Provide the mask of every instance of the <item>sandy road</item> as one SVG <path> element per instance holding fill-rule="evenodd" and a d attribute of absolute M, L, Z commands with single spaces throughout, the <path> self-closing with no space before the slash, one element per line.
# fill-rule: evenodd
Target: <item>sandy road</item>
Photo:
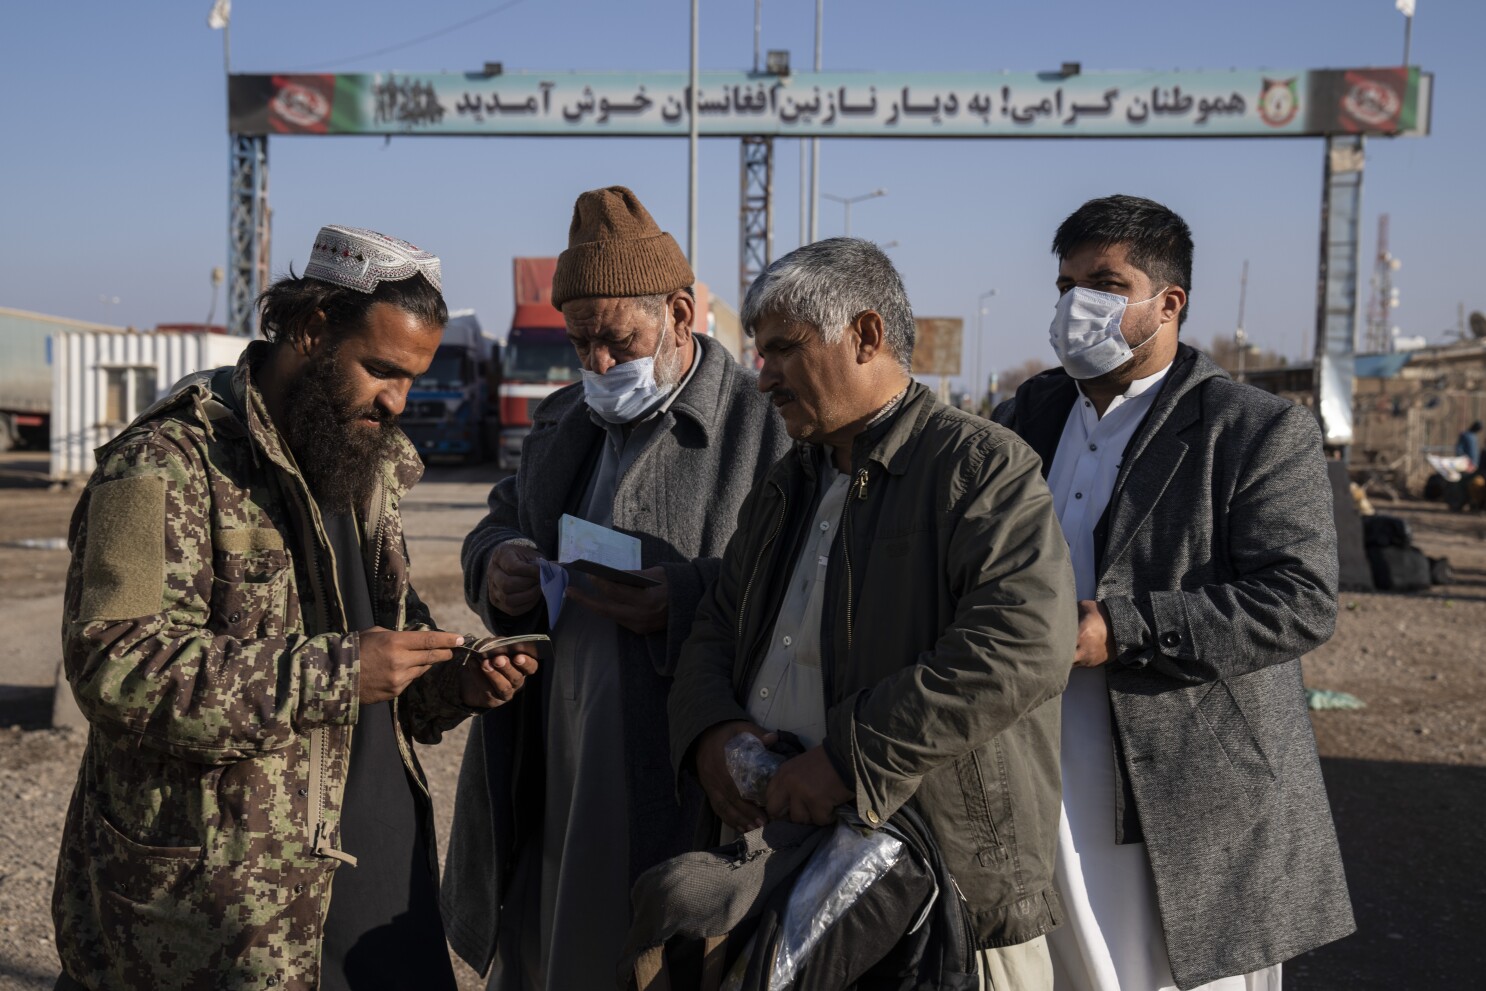
<path fill-rule="evenodd" d="M 1449 555 L 1456 567 L 1456 583 L 1425 596 L 1344 595 L 1335 639 L 1304 662 L 1309 685 L 1352 692 L 1369 704 L 1362 711 L 1313 713 L 1360 929 L 1356 935 L 1287 964 L 1285 985 L 1292 989 L 1475 987 L 1486 964 L 1486 943 L 1473 935 L 1486 915 L 1486 845 L 1480 842 L 1486 807 L 1486 666 L 1479 661 L 1482 631 L 1486 631 L 1486 516 L 1450 515 L 1437 506 L 1410 504 L 1398 508 L 1414 523 L 1417 541 L 1428 553 Z M 0 748 L 0 988 L 49 989 L 57 968 L 48 907 L 56 847 L 82 741 L 77 735 L 33 728 L 49 710 L 66 551 L 6 547 L 8 541 L 63 537 L 75 495 L 0 480 Z M 463 604 L 458 554 L 463 537 L 481 517 L 493 470 L 435 469 L 404 506 L 416 585 L 442 626 L 477 631 L 480 624 Z M 461 729 L 437 747 L 419 749 L 438 806 L 441 842 L 446 835 L 464 733 Z M 461 987 L 475 989 L 480 981 L 461 968 Z"/>

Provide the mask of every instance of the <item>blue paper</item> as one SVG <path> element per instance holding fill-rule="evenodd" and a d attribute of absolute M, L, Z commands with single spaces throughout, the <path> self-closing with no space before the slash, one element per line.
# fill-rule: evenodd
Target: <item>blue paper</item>
<path fill-rule="evenodd" d="M 568 573 L 561 565 L 544 560 L 538 560 L 540 586 L 548 609 L 549 631 L 555 628 L 565 600 L 565 591 L 569 583 Z"/>

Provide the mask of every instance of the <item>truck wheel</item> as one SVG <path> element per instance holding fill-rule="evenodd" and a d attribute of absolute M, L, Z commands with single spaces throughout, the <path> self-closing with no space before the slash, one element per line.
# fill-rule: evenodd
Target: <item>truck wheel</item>
<path fill-rule="evenodd" d="M 18 430 L 9 414 L 0 414 L 0 452 L 8 452 L 17 446 L 19 439 Z"/>

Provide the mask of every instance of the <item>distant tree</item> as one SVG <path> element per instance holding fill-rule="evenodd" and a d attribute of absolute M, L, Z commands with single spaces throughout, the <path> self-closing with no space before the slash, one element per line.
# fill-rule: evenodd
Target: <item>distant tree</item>
<path fill-rule="evenodd" d="M 1016 367 L 1002 371 L 999 376 L 998 387 L 998 398 L 1003 399 L 1010 398 L 1022 383 L 1050 367 L 1045 361 L 1033 358 L 1025 361 Z"/>
<path fill-rule="evenodd" d="M 1204 349 L 1214 362 L 1231 374 L 1239 371 L 1239 349 L 1233 335 L 1215 335 L 1211 343 Z M 1286 366 L 1289 360 L 1278 353 L 1250 344 L 1243 362 L 1244 370 L 1266 369 Z"/>

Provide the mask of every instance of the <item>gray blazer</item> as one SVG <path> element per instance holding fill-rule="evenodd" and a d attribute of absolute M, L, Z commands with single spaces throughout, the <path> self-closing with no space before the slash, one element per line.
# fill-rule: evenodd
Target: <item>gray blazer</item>
<path fill-rule="evenodd" d="M 613 505 L 613 527 L 640 538 L 644 565 L 664 567 L 670 592 L 668 629 L 646 637 L 619 630 L 622 708 L 628 806 L 631 879 L 665 858 L 690 850 L 695 827 L 679 806 L 669 764 L 666 701 L 677 657 L 690 630 L 700 597 L 715 578 L 745 495 L 791 444 L 781 419 L 756 387 L 757 379 L 712 339 L 696 336 L 699 366 L 661 419 L 660 427 L 618 482 Z M 502 896 L 518 846 L 528 836 L 539 837 L 542 780 L 541 692 L 527 690 L 510 703 L 474 720 L 462 765 L 441 900 L 451 945 L 461 957 L 483 973 L 493 957 Z M 533 429 L 524 444 L 519 472 L 498 482 L 489 496 L 489 514 L 465 540 L 462 556 L 467 601 L 495 634 L 546 632 L 545 607 L 540 604 L 524 616 L 509 616 L 490 606 L 483 589 L 489 553 L 504 540 L 529 539 L 548 557 L 556 557 L 558 518 L 576 507 L 597 461 L 602 434 L 585 405 L 581 383 L 548 396 L 533 414 Z"/>
<path fill-rule="evenodd" d="M 1332 501 L 1317 422 L 1309 411 L 1232 380 L 1205 355 L 1183 344 L 1147 419 L 1129 445 L 1108 509 L 1095 530 L 1097 595 L 1110 612 L 1117 655 L 1107 669 L 1114 726 L 1119 804 L 1110 824 L 1118 841 L 1146 843 L 1172 968 L 1180 989 L 1260 969 L 1347 935 L 1355 928 L 1302 684 L 1299 657 L 1327 641 L 1334 630 L 1338 568 Z M 1042 456 L 1046 475 L 1077 391 L 1073 380 L 1059 369 L 1030 379 L 993 416 L 1015 430 Z"/>

